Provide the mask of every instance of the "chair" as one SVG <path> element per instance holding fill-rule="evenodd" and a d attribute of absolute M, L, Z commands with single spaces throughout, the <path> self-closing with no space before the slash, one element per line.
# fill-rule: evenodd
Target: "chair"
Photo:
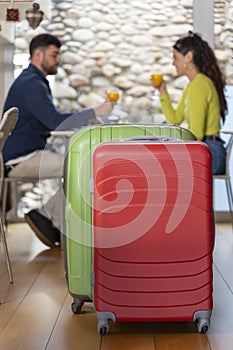
<path fill-rule="evenodd" d="M 47 180 L 52 181 L 56 181 L 56 186 L 62 187 L 63 178 L 55 176 L 45 177 L 38 175 L 26 176 L 28 177 L 22 176 L 13 176 L 9 173 L 4 179 L 3 189 L 2 204 L 2 220 L 5 226 L 5 231 L 7 228 L 8 222 L 24 222 L 24 218 L 19 217 L 17 212 L 18 206 L 18 191 L 19 185 L 29 185 L 35 187 L 40 183 Z M 10 218 L 8 218 L 7 211 L 7 203 L 9 187 L 11 191 L 10 195 L 11 197 L 11 203 Z M 63 223 L 62 218 L 60 223 L 61 239 L 62 237 L 62 231 Z M 63 137 L 67 138 L 71 134 L 65 133 Z M 63 215 L 63 210 L 62 201 L 61 202 L 61 212 Z M 61 136 L 60 134 L 56 135 L 54 132 L 54 137 Z M 62 247 L 62 238 L 61 241 L 61 249 Z M 30 209 L 34 209 L 33 207 Z M 64 146 L 64 141 L 63 144 Z"/>
<path fill-rule="evenodd" d="M 225 180 L 226 189 L 230 213 L 231 214 L 232 228 L 233 226 L 233 194 L 231 182 L 230 173 L 230 161 L 233 143 L 233 135 L 231 135 L 227 145 L 227 148 L 226 153 L 227 151 L 226 160 L 226 167 L 225 174 L 219 175 L 214 175 L 213 177 L 214 181 L 216 179 Z"/>
<path fill-rule="evenodd" d="M 40 175 L 18 176 L 12 176 L 10 173 L 4 180 L 3 196 L 2 205 L 2 218 L 3 216 L 5 226 L 7 227 L 8 222 L 24 222 L 24 218 L 21 216 L 24 210 L 21 206 L 20 216 L 18 212 L 19 196 L 21 197 L 23 191 L 21 187 L 26 187 L 25 192 L 29 192 L 35 188 L 41 183 L 45 182 L 45 186 L 47 186 L 46 181 L 49 180 L 58 180 L 59 184 L 57 185 L 61 186 L 62 179 L 56 176 L 45 177 Z M 51 131 L 51 137 L 48 142 L 56 150 L 60 153 L 65 154 L 65 150 L 68 144 L 68 140 L 75 131 Z M 11 209 L 7 214 L 6 211 L 9 188 L 11 190 L 10 197 L 11 205 Z M 29 205 L 29 209 L 34 209 L 33 203 Z M 38 198 L 36 201 L 40 199 L 38 194 Z"/>
<path fill-rule="evenodd" d="M 4 183 L 4 165 L 3 161 L 2 150 L 6 141 L 8 137 L 11 133 L 14 128 L 18 118 L 19 112 L 18 108 L 14 107 L 12 107 L 4 113 L 3 117 L 0 123 L 0 130 L 1 134 L 0 143 L 0 182 L 1 200 L 2 202 Z M 0 219 L 0 232 L 2 239 L 4 250 L 7 267 L 9 279 L 10 283 L 13 283 L 13 278 L 10 259 L 9 254 L 6 238 L 5 229 L 3 223 L 3 217 L 1 212 Z"/>

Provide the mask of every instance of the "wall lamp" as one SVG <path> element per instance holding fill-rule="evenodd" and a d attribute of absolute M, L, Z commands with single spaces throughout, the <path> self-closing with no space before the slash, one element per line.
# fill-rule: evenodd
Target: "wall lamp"
<path fill-rule="evenodd" d="M 32 6 L 32 9 L 30 9 L 26 10 L 26 18 L 29 23 L 30 27 L 31 27 L 34 29 L 36 29 L 39 25 L 43 19 L 44 13 L 44 12 L 40 10 L 40 6 L 39 4 L 35 2 Z"/>

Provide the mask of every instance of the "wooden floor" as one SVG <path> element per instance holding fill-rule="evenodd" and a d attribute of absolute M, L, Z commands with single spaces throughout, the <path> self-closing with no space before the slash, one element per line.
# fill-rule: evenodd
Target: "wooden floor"
<path fill-rule="evenodd" d="M 26 224 L 15 224 L 10 226 L 7 236 L 9 248 L 13 265 L 13 272 L 15 281 L 13 285 L 9 285 L 1 242 L 0 247 L 0 350 L 78 350 L 185 350 L 228 350 L 233 349 L 233 233 L 230 225 L 217 225 L 216 242 L 214 253 L 214 307 L 211 319 L 211 327 L 206 335 L 197 333 L 195 323 L 111 323 L 109 334 L 100 337 L 96 329 L 96 316 L 90 303 L 85 306 L 81 315 L 74 315 L 71 311 L 71 305 L 72 299 L 67 290 L 63 266 L 63 252 L 58 248 L 54 250 L 47 249 L 33 234 Z"/>

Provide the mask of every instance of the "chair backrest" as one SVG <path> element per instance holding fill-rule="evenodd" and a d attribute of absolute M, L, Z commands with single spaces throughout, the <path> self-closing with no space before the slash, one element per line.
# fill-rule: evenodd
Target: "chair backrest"
<path fill-rule="evenodd" d="M 229 177 L 230 173 L 230 159 L 232 150 L 233 142 L 233 135 L 231 135 L 228 142 L 226 152 L 227 153 L 226 156 L 226 170 L 225 172 Z"/>
<path fill-rule="evenodd" d="M 17 107 L 12 107 L 5 112 L 0 122 L 0 131 L 1 135 L 0 140 L 0 190 L 2 194 L 2 184 L 4 173 L 4 167 L 2 153 L 3 148 L 6 141 L 9 136 L 14 128 L 18 119 L 19 111 Z"/>
<path fill-rule="evenodd" d="M 4 133 L 3 134 L 3 136 L 0 140 L 0 152 L 3 149 L 5 142 L 11 133 L 14 128 L 18 118 L 19 112 L 18 108 L 16 107 L 12 107 L 5 112 L 0 122 L 0 132 Z"/>
<path fill-rule="evenodd" d="M 2 152 L 5 143 L 7 139 L 11 133 L 14 128 L 18 118 L 19 112 L 18 108 L 14 107 L 12 107 L 5 112 L 0 122 L 0 177 L 0 197 L 1 201 L 0 210 L 2 211 L 2 207 L 4 179 L 4 166 Z M 13 283 L 13 279 L 11 266 L 8 249 L 5 234 L 5 232 L 2 219 L 2 213 L 1 211 L 0 213 L 0 232 L 3 243 L 8 272 L 10 283 Z"/>

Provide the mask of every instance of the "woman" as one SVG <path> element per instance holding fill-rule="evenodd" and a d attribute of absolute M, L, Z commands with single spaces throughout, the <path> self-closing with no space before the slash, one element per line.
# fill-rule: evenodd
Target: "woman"
<path fill-rule="evenodd" d="M 185 120 L 187 121 L 189 130 L 195 135 L 197 139 L 206 143 L 209 147 L 212 153 L 212 168 L 213 174 L 223 174 L 225 171 L 225 166 L 226 150 L 224 146 L 224 141 L 220 140 L 219 133 L 221 126 L 221 118 L 224 123 L 227 105 L 224 93 L 225 82 L 213 51 L 206 41 L 205 41 L 197 34 L 189 32 L 189 35 L 178 40 L 173 47 L 173 64 L 176 68 L 178 76 L 186 75 L 189 80 L 189 82 L 176 109 L 173 108 L 168 94 L 166 88 L 166 84 L 164 80 L 158 88 L 160 95 L 160 99 L 163 112 L 168 122 L 174 124 L 179 124 Z"/>

